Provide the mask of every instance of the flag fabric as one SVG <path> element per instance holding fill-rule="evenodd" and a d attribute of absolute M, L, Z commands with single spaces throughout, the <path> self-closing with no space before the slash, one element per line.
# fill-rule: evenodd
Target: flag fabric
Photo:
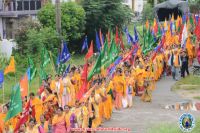
<path fill-rule="evenodd" d="M 88 40 L 86 35 L 82 46 L 81 52 L 82 52 L 87 48 L 88 50 Z"/>
<path fill-rule="evenodd" d="M 46 80 L 47 78 L 47 74 L 41 66 L 39 74 L 40 78 L 40 83 L 42 83 L 42 80 Z"/>
<path fill-rule="evenodd" d="M 83 83 L 78 93 L 77 92 L 77 96 L 76 96 L 79 101 L 87 91 L 88 81 L 87 82 L 88 70 L 88 66 L 87 62 L 84 66 L 82 76 L 81 74 L 81 79 Z"/>
<path fill-rule="evenodd" d="M 20 91 L 20 87 L 19 82 L 12 90 L 10 102 L 9 107 L 9 111 L 7 113 L 5 120 L 5 122 L 19 114 L 21 111 L 22 113 L 22 101 Z"/>
<path fill-rule="evenodd" d="M 29 113 L 31 106 L 31 104 L 30 100 L 29 100 L 26 106 L 24 112 L 23 110 L 22 115 L 18 121 L 15 127 L 14 132 L 17 132 L 21 125 L 27 122 L 29 118 Z"/>
<path fill-rule="evenodd" d="M 116 25 L 116 31 L 115 38 L 115 42 L 118 46 L 119 42 L 119 38 L 118 27 Z"/>
<path fill-rule="evenodd" d="M 139 40 L 139 37 L 137 31 L 136 26 L 134 26 L 134 40 L 136 44 Z"/>
<path fill-rule="evenodd" d="M 32 81 L 33 79 L 36 75 L 37 70 L 34 64 L 32 59 L 29 57 L 28 60 L 29 69 L 28 70 L 28 77 L 29 81 Z"/>
<path fill-rule="evenodd" d="M 26 72 L 25 75 L 21 78 L 20 83 L 20 87 L 21 97 L 24 98 L 26 96 L 28 96 L 28 75 Z"/>
<path fill-rule="evenodd" d="M 96 32 L 96 46 L 98 51 L 100 52 L 101 51 L 101 47 L 99 37 L 97 31 Z"/>
<path fill-rule="evenodd" d="M 108 42 L 106 39 L 103 49 L 100 54 L 101 54 L 102 59 L 101 62 L 103 66 L 108 60 L 109 49 L 108 46 Z"/>
<path fill-rule="evenodd" d="M 130 34 L 129 32 L 128 34 L 130 41 L 132 44 L 133 46 L 135 43 L 135 42 L 133 38 Z"/>
<path fill-rule="evenodd" d="M 149 22 L 150 21 L 146 20 L 146 24 L 144 25 L 146 25 L 146 29 L 149 29 Z"/>
<path fill-rule="evenodd" d="M 198 23 L 195 28 L 194 32 L 196 36 L 198 41 L 200 41 L 200 20 L 199 18 Z"/>
<path fill-rule="evenodd" d="M 120 46 L 123 51 L 125 48 L 123 40 L 122 34 L 120 34 Z"/>
<path fill-rule="evenodd" d="M 87 54 L 86 54 L 85 58 L 86 60 L 90 59 L 93 55 L 94 51 L 93 53 L 93 41 L 92 39 L 90 46 L 90 47 Z"/>
<path fill-rule="evenodd" d="M 63 63 L 67 62 L 70 58 L 71 56 L 67 47 L 67 43 L 65 42 L 63 42 L 63 47 L 60 57 L 60 62 Z"/>
<path fill-rule="evenodd" d="M 153 26 L 154 34 L 157 35 L 158 30 L 158 26 L 157 21 L 154 17 L 154 22 Z"/>
<path fill-rule="evenodd" d="M 10 62 L 8 66 L 6 67 L 4 71 L 4 75 L 5 75 L 12 72 L 15 73 L 15 63 L 14 56 L 11 56 Z"/>
<path fill-rule="evenodd" d="M 124 31 L 126 35 L 127 39 L 127 44 L 129 44 L 130 46 L 131 40 L 129 36 L 128 28 L 126 27 Z"/>
<path fill-rule="evenodd" d="M 2 70 L 0 70 L 0 90 L 3 86 L 4 78 L 4 74 Z"/>
<path fill-rule="evenodd" d="M 57 68 L 57 72 L 59 75 L 63 75 L 64 72 L 66 68 L 66 65 L 62 63 L 60 63 Z"/>
<path fill-rule="evenodd" d="M 181 47 L 184 48 L 186 43 L 187 37 L 188 37 L 187 28 L 186 24 L 184 24 L 184 26 L 181 39 Z"/>
<path fill-rule="evenodd" d="M 88 77 L 87 78 L 88 81 L 90 81 L 93 76 L 93 75 L 97 74 L 101 72 L 101 68 L 102 64 L 101 63 L 101 58 L 102 60 L 101 53 L 98 57 L 96 62 L 92 69 L 89 73 Z"/>
<path fill-rule="evenodd" d="M 100 28 L 99 33 L 99 34 L 101 46 L 103 46 L 104 42 L 103 36 Z"/>
<path fill-rule="evenodd" d="M 42 62 L 41 66 L 44 67 L 50 62 L 50 57 L 49 53 L 46 48 L 44 48 L 42 49 L 41 58 L 41 62 Z"/>
<path fill-rule="evenodd" d="M 70 63 L 64 72 L 63 75 L 63 77 L 66 77 L 69 72 L 70 68 Z"/>

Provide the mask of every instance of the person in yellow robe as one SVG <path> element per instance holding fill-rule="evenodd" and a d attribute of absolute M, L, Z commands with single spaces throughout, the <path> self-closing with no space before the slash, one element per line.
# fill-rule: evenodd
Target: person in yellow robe
<path fill-rule="evenodd" d="M 43 103 L 37 96 L 36 98 L 34 93 L 30 93 L 29 96 L 30 96 L 30 100 L 31 104 L 35 111 L 35 118 L 37 123 L 41 122 L 40 121 L 40 117 L 43 113 Z"/>
<path fill-rule="evenodd" d="M 135 96 L 134 90 L 135 86 L 135 84 L 134 77 L 131 77 L 131 73 L 130 70 L 126 70 L 124 71 L 125 75 L 126 87 L 126 96 L 128 104 L 128 107 L 131 108 L 132 106 L 133 96 Z"/>
<path fill-rule="evenodd" d="M 55 77 L 55 87 L 56 87 L 54 91 L 53 89 L 54 94 L 56 92 L 58 96 L 59 106 L 65 107 L 64 106 L 62 103 L 62 97 L 64 88 L 62 80 L 60 80 L 60 78 L 58 74 L 56 74 Z"/>
<path fill-rule="evenodd" d="M 83 118 L 82 123 L 81 129 L 82 128 L 87 128 L 89 123 L 88 124 L 89 120 L 89 116 L 88 118 L 89 113 L 88 108 L 88 103 L 86 102 L 84 103 L 83 104 L 81 110 L 82 120 Z"/>
<path fill-rule="evenodd" d="M 54 133 L 64 133 L 68 130 L 66 130 L 65 117 L 65 113 L 63 113 L 63 111 L 62 107 L 61 107 L 57 109 L 56 114 L 53 118 L 52 122 L 53 130 Z"/>
<path fill-rule="evenodd" d="M 115 93 L 115 107 L 118 111 L 119 110 L 122 108 L 122 99 L 123 95 L 125 97 L 126 88 L 126 84 L 124 76 L 122 76 L 122 69 L 120 68 L 118 68 L 116 72 L 116 74 L 113 79 L 113 87 L 114 87 L 113 89 Z"/>
<path fill-rule="evenodd" d="M 110 79 L 106 79 L 105 87 L 106 89 L 105 94 L 106 92 L 105 97 L 106 95 L 106 101 L 104 103 L 104 116 L 106 120 L 110 120 L 112 113 L 113 108 L 112 110 L 113 106 L 112 102 L 113 92 L 113 83 Z"/>
<path fill-rule="evenodd" d="M 141 100 L 145 102 L 151 102 L 152 98 L 152 94 L 150 93 L 152 93 L 152 89 L 151 88 L 153 84 L 152 85 L 153 78 L 153 74 L 151 69 L 149 65 L 148 67 L 147 65 L 146 70 L 144 74 L 144 83 L 145 91 L 141 97 Z"/>
<path fill-rule="evenodd" d="M 136 94 L 137 96 L 141 96 L 143 94 L 144 90 L 144 79 L 143 74 L 145 71 L 143 67 L 142 62 L 139 62 L 139 64 L 136 68 L 135 70 L 136 82 Z"/>
<path fill-rule="evenodd" d="M 70 78 L 73 77 L 74 74 L 72 70 L 70 70 L 69 73 L 66 78 L 67 81 L 70 94 L 70 100 L 68 104 L 70 106 L 74 106 L 75 105 L 76 97 L 74 86 L 73 82 L 74 81 Z"/>
<path fill-rule="evenodd" d="M 70 124 L 71 126 L 70 121 L 70 117 L 72 113 L 70 110 L 70 107 L 66 105 L 64 106 L 65 120 L 68 133 L 70 130 Z"/>
<path fill-rule="evenodd" d="M 34 124 L 36 124 L 36 121 L 34 119 L 30 119 L 29 122 L 28 127 L 26 129 L 26 133 L 39 133 L 38 128 L 38 126 Z"/>

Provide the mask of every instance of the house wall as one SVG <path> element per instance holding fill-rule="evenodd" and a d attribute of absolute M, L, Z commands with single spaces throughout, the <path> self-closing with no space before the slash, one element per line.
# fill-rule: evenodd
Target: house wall
<path fill-rule="evenodd" d="M 137 12 L 141 13 L 143 9 L 144 4 L 144 0 L 134 0 L 134 11 Z"/>

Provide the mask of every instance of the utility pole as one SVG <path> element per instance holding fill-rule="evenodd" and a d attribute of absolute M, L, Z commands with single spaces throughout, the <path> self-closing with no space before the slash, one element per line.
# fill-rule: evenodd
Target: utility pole
<path fill-rule="evenodd" d="M 60 0 L 56 0 L 56 28 L 57 32 L 59 35 L 60 38 L 61 36 L 61 13 Z"/>

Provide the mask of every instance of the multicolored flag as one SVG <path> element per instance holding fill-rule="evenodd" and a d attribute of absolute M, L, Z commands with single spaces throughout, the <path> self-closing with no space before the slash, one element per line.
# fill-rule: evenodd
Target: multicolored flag
<path fill-rule="evenodd" d="M 181 39 L 181 47 L 184 48 L 186 43 L 186 41 L 188 36 L 186 23 L 185 22 L 184 26 Z"/>
<path fill-rule="evenodd" d="M 119 42 L 119 38 L 118 27 L 116 25 L 116 31 L 115 38 L 115 42 L 118 46 Z"/>
<path fill-rule="evenodd" d="M 9 106 L 10 106 L 6 116 L 5 121 L 6 122 L 17 115 L 21 112 L 22 112 L 22 101 L 20 91 L 20 87 L 19 82 L 12 90 L 10 102 Z"/>
<path fill-rule="evenodd" d="M 6 67 L 4 71 L 4 75 L 5 75 L 12 72 L 15 73 L 16 69 L 15 71 L 15 63 L 14 56 L 11 56 L 10 62 L 8 66 Z"/>

